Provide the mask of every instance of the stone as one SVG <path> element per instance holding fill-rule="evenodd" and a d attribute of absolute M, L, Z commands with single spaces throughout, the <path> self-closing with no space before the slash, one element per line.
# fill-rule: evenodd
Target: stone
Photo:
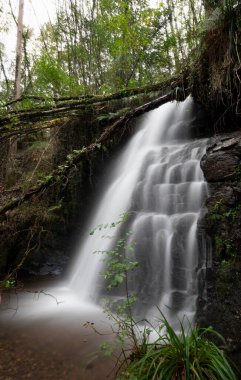
<path fill-rule="evenodd" d="M 212 264 L 212 268 L 207 270 L 206 280 L 207 282 L 207 290 L 206 309 L 199 311 L 197 318 L 203 326 L 211 325 L 232 345 L 233 351 L 236 350 L 235 356 L 230 355 L 233 360 L 237 363 L 241 363 L 241 339 L 240 320 L 237 316 L 241 315 L 241 256 L 240 252 L 241 240 L 241 137 L 241 131 L 237 131 L 232 133 L 226 133 L 215 138 L 207 150 L 206 154 L 201 161 L 201 165 L 205 177 L 209 184 L 209 191 L 210 195 L 207 201 L 206 206 L 208 211 L 201 224 L 206 230 L 207 235 L 211 238 L 213 248 L 212 253 L 213 257 Z"/>
<path fill-rule="evenodd" d="M 204 173 L 205 177 L 208 182 L 222 182 L 235 176 L 235 171 L 240 163 L 240 159 L 234 155 L 221 150 L 217 152 L 210 152 L 204 156 L 201 162 L 201 166 Z"/>
<path fill-rule="evenodd" d="M 238 170 L 241 164 L 241 132 L 238 131 L 233 133 L 219 136 L 214 140 L 212 140 L 212 143 L 207 150 L 206 155 L 202 158 L 201 162 L 201 166 L 207 181 L 211 183 L 216 182 L 223 182 L 229 180 L 234 180 Z"/>

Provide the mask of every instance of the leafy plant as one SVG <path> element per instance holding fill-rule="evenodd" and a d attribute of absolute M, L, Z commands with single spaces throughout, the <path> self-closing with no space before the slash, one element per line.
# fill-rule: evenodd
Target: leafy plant
<path fill-rule="evenodd" d="M 230 365 L 224 355 L 223 351 L 207 338 L 207 335 L 214 334 L 222 340 L 224 339 L 210 327 L 201 329 L 197 326 L 190 328 L 186 333 L 182 323 L 180 323 L 180 333 L 177 334 L 160 311 L 162 319 L 160 329 L 161 333 L 156 341 L 147 345 L 148 348 L 142 357 L 131 360 L 127 368 L 118 379 L 135 379 L 142 380 L 151 379 L 170 380 L 174 379 L 199 380 L 209 379 L 216 380 L 235 380 L 236 377 Z M 166 332 L 162 333 L 163 329 Z"/>
<path fill-rule="evenodd" d="M 7 277 L 7 278 L 0 282 L 1 287 L 4 289 L 10 289 L 14 288 L 16 284 L 16 280 L 15 277 Z"/>
<path fill-rule="evenodd" d="M 132 309 L 136 301 L 136 297 L 135 294 L 131 294 L 128 287 L 128 273 L 133 270 L 138 266 L 138 262 L 134 260 L 133 253 L 134 255 L 134 243 L 129 244 L 128 241 L 131 235 L 130 231 L 123 236 L 119 238 L 114 246 L 107 250 L 103 250 L 95 251 L 95 253 L 102 254 L 105 256 L 103 260 L 105 268 L 101 274 L 106 282 L 106 286 L 108 291 L 118 287 L 121 285 L 124 286 L 124 297 L 116 299 L 113 297 L 109 297 L 104 300 L 105 306 L 105 311 L 108 316 L 114 323 L 117 328 L 117 335 L 119 343 L 123 346 L 125 344 L 125 340 L 128 339 L 135 348 L 138 349 L 138 329 L 136 328 L 137 324 L 134 318 Z M 123 213 L 118 221 L 107 224 L 101 224 L 89 233 L 93 235 L 96 230 L 111 229 L 128 221 L 129 213 Z M 112 238 L 112 236 L 104 235 L 103 238 Z"/>
<path fill-rule="evenodd" d="M 138 266 L 138 262 L 133 260 L 128 254 L 133 252 L 134 250 L 133 244 L 128 244 L 127 241 L 131 233 L 127 233 L 124 237 L 119 239 L 113 249 L 102 251 L 97 251 L 97 253 L 101 253 L 106 255 L 106 258 L 104 259 L 105 265 L 105 269 L 101 274 L 108 283 L 107 288 L 109 290 L 122 284 L 124 280 L 127 281 L 127 277 L 128 271 L 133 270 Z"/>

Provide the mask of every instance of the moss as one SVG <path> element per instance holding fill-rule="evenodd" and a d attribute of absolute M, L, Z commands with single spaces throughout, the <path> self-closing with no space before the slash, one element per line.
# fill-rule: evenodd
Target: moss
<path fill-rule="evenodd" d="M 217 271 L 216 276 L 216 290 L 219 295 L 220 300 L 225 300 L 229 295 L 232 290 L 232 285 L 234 280 L 231 268 L 232 270 L 232 265 L 230 261 L 222 260 L 220 266 Z"/>
<path fill-rule="evenodd" d="M 240 186 L 241 188 L 241 164 L 239 165 L 235 168 L 234 177 L 234 183 L 236 186 Z"/>
<path fill-rule="evenodd" d="M 221 207 L 218 209 L 212 208 L 214 209 L 209 210 L 209 216 L 208 216 L 211 221 L 215 221 L 230 222 L 234 222 L 238 217 L 241 210 L 241 205 L 239 205 L 237 206 L 229 209 L 222 207 Z M 226 211 L 223 210 L 227 209 L 226 210 Z"/>

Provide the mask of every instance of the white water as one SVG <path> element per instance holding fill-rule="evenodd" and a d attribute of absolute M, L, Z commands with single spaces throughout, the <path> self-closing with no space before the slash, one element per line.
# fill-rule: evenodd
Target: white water
<path fill-rule="evenodd" d="M 89 235 L 90 231 L 99 224 L 111 223 L 119 220 L 120 214 L 127 211 L 131 213 L 131 223 L 127 226 L 132 233 L 131 241 L 136 243 L 136 258 L 139 263 L 138 268 L 129 282 L 130 290 L 138 294 L 137 313 L 141 315 L 156 315 L 156 305 L 160 307 L 163 312 L 173 324 L 176 318 L 182 319 L 185 314 L 191 320 L 195 312 L 195 306 L 197 295 L 198 250 L 196 233 L 199 214 L 207 195 L 207 188 L 200 166 L 200 160 L 206 149 L 206 140 L 189 140 L 188 135 L 191 127 L 192 107 L 192 99 L 187 99 L 183 104 L 169 103 L 149 113 L 144 117 L 141 125 L 126 147 L 113 165 L 105 191 L 96 208 L 96 212 L 87 228 L 85 240 L 79 249 L 76 260 L 70 273 L 70 287 L 79 294 L 80 299 L 86 301 L 96 301 L 100 296 L 100 273 L 103 268 L 103 261 L 100 254 L 92 254 L 97 250 L 108 250 L 116 239 L 102 239 L 103 231 L 97 231 L 93 236 Z M 113 228 L 112 235 L 118 236 L 121 226 Z"/>
<path fill-rule="evenodd" d="M 88 233 L 99 224 L 111 223 L 120 219 L 120 214 L 127 211 L 131 213 L 127 231 L 133 231 L 130 240 L 136 243 L 135 255 L 139 265 L 129 281 L 130 292 L 134 292 L 139 296 L 135 311 L 138 316 L 149 318 L 158 314 L 155 306 L 159 306 L 171 324 L 175 327 L 178 319 L 182 319 L 185 314 L 191 322 L 195 314 L 198 289 L 198 269 L 203 276 L 201 265 L 205 266 L 205 237 L 201 234 L 199 241 L 200 250 L 196 236 L 198 219 L 207 194 L 207 188 L 200 166 L 200 160 L 206 149 L 207 140 L 194 140 L 189 138 L 192 122 L 192 100 L 188 99 L 181 104 L 169 103 L 145 115 L 136 132 L 120 155 L 116 158 L 110 170 L 104 193 L 100 198 L 86 231 L 69 274 L 69 279 L 58 287 L 45 289 L 45 293 L 23 294 L 12 301 L 1 316 L 8 319 L 12 313 L 16 319 L 55 317 L 57 312 L 67 319 L 69 313 L 97 315 L 100 321 L 99 302 L 104 292 L 104 287 L 100 273 L 103 268 L 102 255 L 92 253 L 97 250 L 108 250 L 118 238 L 120 232 L 125 232 L 121 225 L 112 229 L 111 234 L 116 236 L 112 239 L 102 239 L 103 231 L 97 231 L 93 236 Z"/>

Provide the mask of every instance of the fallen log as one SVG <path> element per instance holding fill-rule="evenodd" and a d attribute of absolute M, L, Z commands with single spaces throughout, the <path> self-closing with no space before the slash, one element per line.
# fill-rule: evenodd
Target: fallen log
<path fill-rule="evenodd" d="M 173 85 L 178 86 L 181 80 L 180 76 L 173 76 L 167 80 L 157 83 L 136 88 L 130 89 L 125 89 L 112 94 L 104 95 L 84 95 L 65 97 L 44 97 L 31 95 L 27 96 L 23 96 L 17 99 L 11 101 L 0 107 L 5 108 L 16 103 L 19 103 L 25 100 L 34 100 L 46 102 L 55 102 L 76 101 L 80 104 L 93 103 L 103 101 L 107 101 L 137 95 L 142 93 L 146 93 L 159 90 L 162 88 Z M 12 113 L 16 113 L 17 111 L 13 110 Z"/>
<path fill-rule="evenodd" d="M 155 84 L 134 89 L 126 89 L 113 94 L 105 95 L 98 95 L 85 97 L 76 99 L 72 98 L 70 104 L 63 101 L 58 104 L 49 106 L 50 105 L 28 109 L 18 109 L 9 111 L 0 117 L 0 134 L 7 128 L 14 127 L 31 122 L 36 122 L 36 121 L 59 117 L 60 118 L 66 116 L 71 111 L 76 112 L 76 116 L 80 112 L 84 112 L 87 107 L 95 106 L 101 107 L 108 102 L 142 95 L 146 95 L 149 93 L 162 91 L 162 95 L 170 91 L 174 87 L 182 86 L 183 82 L 183 77 L 175 77 L 168 80 Z"/>
<path fill-rule="evenodd" d="M 176 94 L 173 90 L 167 94 L 151 101 L 130 111 L 127 112 L 110 126 L 105 129 L 98 139 L 93 143 L 77 151 L 74 151 L 70 158 L 68 156 L 64 163 L 60 165 L 48 176 L 47 180 L 44 181 L 39 185 L 27 191 L 19 197 L 14 199 L 0 209 L 0 215 L 2 215 L 9 211 L 14 209 L 34 196 L 40 194 L 52 185 L 61 181 L 68 176 L 72 169 L 76 167 L 79 162 L 85 159 L 95 151 L 100 149 L 102 144 L 112 137 L 115 132 L 120 128 L 124 126 L 125 127 L 130 120 L 137 117 L 166 103 L 176 98 Z M 182 94 L 182 100 L 188 95 L 184 91 Z"/>

